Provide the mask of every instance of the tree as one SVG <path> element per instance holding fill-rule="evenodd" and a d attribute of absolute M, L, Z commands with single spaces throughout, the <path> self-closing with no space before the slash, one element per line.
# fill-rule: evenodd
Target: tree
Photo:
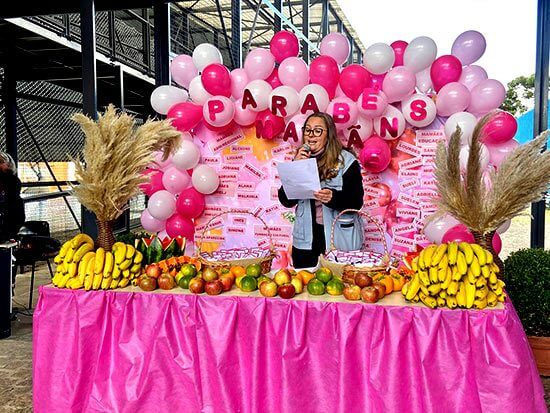
<path fill-rule="evenodd" d="M 519 76 L 508 83 L 508 86 L 505 99 L 500 108 L 501 109 L 510 113 L 516 117 L 526 112 L 529 108 L 524 103 L 524 101 L 532 101 L 534 97 L 534 90 L 535 74 L 528 76 Z"/>

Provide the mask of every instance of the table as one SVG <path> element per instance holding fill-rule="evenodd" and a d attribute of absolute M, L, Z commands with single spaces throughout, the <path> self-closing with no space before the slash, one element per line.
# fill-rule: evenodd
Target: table
<path fill-rule="evenodd" d="M 367 412 L 546 412 L 543 389 L 525 334 L 510 302 L 495 309 L 481 311 L 467 310 L 431 309 L 406 303 L 400 294 L 393 294 L 374 304 L 347 302 L 341 297 L 309 297 L 305 292 L 296 299 L 264 298 L 255 293 L 230 292 L 215 297 L 189 294 L 180 289 L 146 293 L 131 287 L 118 291 L 60 290 L 49 286 L 40 288 L 40 297 L 34 313 L 33 364 L 34 407 L 36 412 Z"/>
<path fill-rule="evenodd" d="M 13 257 L 12 250 L 18 244 L 14 242 L 2 242 L 0 245 L 0 339 L 6 338 L 11 336 L 11 324 L 12 302 L 12 272 L 13 264 L 12 259 Z"/>

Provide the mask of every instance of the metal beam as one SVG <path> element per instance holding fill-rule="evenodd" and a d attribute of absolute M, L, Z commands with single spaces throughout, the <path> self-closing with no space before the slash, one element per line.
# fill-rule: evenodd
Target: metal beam
<path fill-rule="evenodd" d="M 4 74 L 4 83 L 2 88 L 4 93 L 3 98 L 5 106 L 5 122 L 6 144 L 6 150 L 9 155 L 11 155 L 17 166 L 18 160 L 18 153 L 17 149 L 18 145 L 17 130 L 16 94 L 16 89 L 17 83 L 15 62 L 8 62 L 5 67 Z"/>
<path fill-rule="evenodd" d="M 274 24 L 274 29 L 275 33 L 276 33 L 282 30 L 282 22 L 280 16 L 279 16 L 275 14 L 274 19 L 275 19 Z M 283 9 L 283 4 L 282 0 L 273 0 L 273 4 L 276 9 L 280 12 L 282 13 Z"/>
<path fill-rule="evenodd" d="M 302 32 L 305 37 L 309 40 L 309 31 L 310 27 L 309 16 L 310 0 L 302 0 Z M 308 42 L 302 41 L 302 57 L 304 61 L 308 64 L 310 59 L 309 47 Z"/>
<path fill-rule="evenodd" d="M 242 15 L 241 0 L 231 0 L 231 42 L 227 44 L 230 46 L 233 63 L 234 68 L 242 67 Z"/>
<path fill-rule="evenodd" d="M 329 32 L 330 30 L 330 26 L 329 5 L 329 0 L 322 0 L 322 12 L 321 29 L 322 37 L 326 36 Z"/>
<path fill-rule="evenodd" d="M 170 84 L 169 60 L 170 46 L 170 9 L 169 5 L 160 0 L 155 0 L 154 9 L 154 33 L 155 55 L 155 82 L 157 86 Z"/>
<path fill-rule="evenodd" d="M 550 25 L 550 0 L 538 0 L 537 27 L 536 62 L 535 75 L 535 95 L 534 118 L 534 136 L 538 135 L 542 132 L 547 129 L 548 121 L 548 91 L 549 83 L 548 79 L 549 67 Z M 531 224 L 531 248 L 544 248 L 545 242 L 545 200 L 532 204 L 531 208 L 533 217 Z"/>

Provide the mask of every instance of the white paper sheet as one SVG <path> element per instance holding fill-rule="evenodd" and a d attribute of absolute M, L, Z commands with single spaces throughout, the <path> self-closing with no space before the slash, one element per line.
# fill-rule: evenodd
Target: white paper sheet
<path fill-rule="evenodd" d="M 279 163 L 277 166 L 278 173 L 282 183 L 283 187 L 288 199 L 314 199 L 313 193 L 321 189 L 316 159 L 312 158 L 298 161 Z"/>

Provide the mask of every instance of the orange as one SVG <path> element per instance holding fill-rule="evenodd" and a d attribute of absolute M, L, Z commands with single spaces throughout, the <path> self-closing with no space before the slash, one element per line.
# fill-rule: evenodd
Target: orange
<path fill-rule="evenodd" d="M 242 276 L 246 274 L 246 271 L 244 267 L 239 265 L 234 265 L 236 266 L 232 266 L 230 270 L 231 274 L 235 277 L 239 277 Z"/>
<path fill-rule="evenodd" d="M 304 285 L 307 285 L 315 276 L 316 275 L 306 270 L 302 270 L 297 273 L 297 276 L 301 278 Z"/>
<path fill-rule="evenodd" d="M 378 281 L 385 285 L 386 289 L 386 295 L 391 293 L 393 290 L 393 280 L 391 276 L 387 275 L 386 276 L 380 277 L 380 279 L 376 281 Z"/>
<path fill-rule="evenodd" d="M 393 282 L 393 290 L 396 291 L 401 291 L 403 286 L 405 283 L 405 277 L 399 274 L 393 274 L 391 275 Z"/>
<path fill-rule="evenodd" d="M 258 264 L 251 264 L 246 267 L 246 275 L 254 277 L 257 277 L 261 275 L 261 266 Z"/>

